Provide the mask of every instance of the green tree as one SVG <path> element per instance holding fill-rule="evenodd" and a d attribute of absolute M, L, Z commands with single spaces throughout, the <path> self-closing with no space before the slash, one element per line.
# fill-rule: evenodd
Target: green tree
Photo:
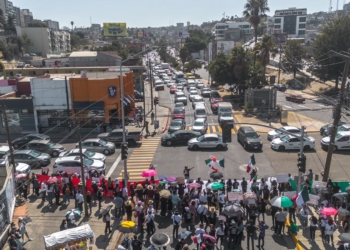
<path fill-rule="evenodd" d="M 71 39 L 71 44 L 72 48 L 76 48 L 77 47 L 80 45 L 80 37 L 74 33 L 71 33 L 70 37 Z"/>
<path fill-rule="evenodd" d="M 23 33 L 21 38 L 23 47 L 24 47 L 25 51 L 28 51 L 28 47 L 33 46 L 33 44 L 31 40 L 26 33 Z"/>
<path fill-rule="evenodd" d="M 241 46 L 237 46 L 232 49 L 229 58 L 228 63 L 229 61 L 231 75 L 233 76 L 238 85 L 238 93 L 240 94 L 244 94 L 244 93 L 246 82 L 248 78 L 249 69 L 249 65 L 251 60 L 251 55 L 249 50 L 247 50 Z"/>
<path fill-rule="evenodd" d="M 3 13 L 2 9 L 0 9 L 0 24 L 2 29 L 5 29 L 7 25 L 5 17 Z"/>
<path fill-rule="evenodd" d="M 249 68 L 249 79 L 246 84 L 248 87 L 259 88 L 263 86 L 266 82 L 264 71 L 263 67 L 259 64 L 255 64 L 257 65 L 251 65 Z"/>
<path fill-rule="evenodd" d="M 301 69 L 302 69 L 302 59 L 305 58 L 305 51 L 300 42 L 296 40 L 290 40 L 288 41 L 287 41 L 283 57 L 282 58 L 282 63 L 285 69 L 293 72 L 294 78 L 296 77 L 296 72 Z"/>
<path fill-rule="evenodd" d="M 266 67 L 269 63 L 270 61 L 270 56 L 275 57 L 278 51 L 275 47 L 274 39 L 269 35 L 264 35 L 259 43 L 256 44 L 254 49 L 258 54 L 257 53 L 257 58 L 264 70 L 264 76 L 266 72 Z"/>
<path fill-rule="evenodd" d="M 8 15 L 7 23 L 7 27 L 10 29 L 11 29 L 15 28 L 14 21 L 15 17 L 12 15 Z"/>
<path fill-rule="evenodd" d="M 197 37 L 189 37 L 185 39 L 185 45 L 190 53 L 199 52 L 200 50 L 204 50 L 207 46 L 205 42 L 199 38 Z"/>
<path fill-rule="evenodd" d="M 186 48 L 185 46 L 181 48 L 179 52 L 180 59 L 182 63 L 183 67 L 184 66 L 186 61 L 187 61 L 190 56 L 190 54 L 187 48 L 187 46 Z"/>
<path fill-rule="evenodd" d="M 187 72 L 191 72 L 192 71 L 195 75 L 195 71 L 198 69 L 201 69 L 202 68 L 202 64 L 196 60 L 195 59 L 191 59 L 188 63 L 185 64 L 185 68 Z"/>
<path fill-rule="evenodd" d="M 243 13 L 244 17 L 249 20 L 249 21 L 254 28 L 255 43 L 257 43 L 258 29 L 258 27 L 261 22 L 261 20 L 267 17 L 266 12 L 269 12 L 270 10 L 267 3 L 267 0 L 247 0 L 247 2 L 244 6 L 245 9 Z"/>
<path fill-rule="evenodd" d="M 344 60 L 339 57 L 333 56 L 329 52 L 333 50 L 339 52 L 348 51 L 350 47 L 350 15 L 343 15 L 332 19 L 328 21 L 322 30 L 321 34 L 316 37 L 313 45 L 313 49 L 316 60 L 321 62 L 318 65 L 317 69 L 312 72 L 323 81 L 330 80 L 335 80 L 335 89 L 338 89 L 339 82 L 339 78 L 342 76 L 344 67 Z"/>
<path fill-rule="evenodd" d="M 47 26 L 44 22 L 38 21 L 34 21 L 30 23 L 28 23 L 28 27 L 47 27 Z"/>
<path fill-rule="evenodd" d="M 80 39 L 84 39 L 85 37 L 84 33 L 80 31 L 78 31 L 74 33 L 76 34 L 76 35 L 80 37 Z"/>
<path fill-rule="evenodd" d="M 230 65 L 229 65 L 227 56 L 224 53 L 220 52 L 220 53 L 216 55 L 215 59 L 208 65 L 208 70 L 213 80 L 219 84 L 224 84 L 233 80 L 232 79 L 230 72 Z"/>

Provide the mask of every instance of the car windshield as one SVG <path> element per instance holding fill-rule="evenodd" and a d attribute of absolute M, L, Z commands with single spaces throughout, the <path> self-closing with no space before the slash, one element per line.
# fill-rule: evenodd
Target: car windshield
<path fill-rule="evenodd" d="M 256 133 L 247 133 L 246 136 L 248 138 L 253 138 L 254 139 L 259 138 L 259 135 Z"/>
<path fill-rule="evenodd" d="M 206 111 L 203 109 L 200 109 L 196 110 L 196 112 L 197 115 L 202 115 L 206 114 Z"/>
<path fill-rule="evenodd" d="M 200 142 L 204 140 L 205 137 L 204 136 L 200 136 L 197 140 Z"/>
<path fill-rule="evenodd" d="M 342 136 L 342 135 L 338 133 L 335 138 L 335 140 L 339 140 Z"/>
<path fill-rule="evenodd" d="M 85 165 L 91 166 L 92 165 L 94 161 L 90 159 L 86 158 L 83 158 L 83 161 Z"/>
<path fill-rule="evenodd" d="M 197 95 L 198 94 L 197 91 L 191 91 L 190 94 L 193 95 Z"/>
<path fill-rule="evenodd" d="M 287 135 L 282 137 L 281 136 L 281 141 L 285 142 L 289 141 L 290 137 L 291 136 Z"/>
<path fill-rule="evenodd" d="M 232 114 L 228 113 L 224 113 L 223 112 L 222 117 L 232 117 Z"/>
<path fill-rule="evenodd" d="M 197 121 L 193 123 L 195 124 L 192 126 L 203 126 L 204 124 L 205 123 L 201 121 Z"/>
<path fill-rule="evenodd" d="M 32 150 L 32 152 L 31 150 L 28 154 L 33 157 L 37 157 L 41 155 L 41 153 L 37 151 Z"/>
<path fill-rule="evenodd" d="M 178 127 L 176 126 L 181 126 L 182 122 L 180 121 L 172 121 L 170 126 L 173 126 Z"/>
<path fill-rule="evenodd" d="M 179 131 L 175 132 L 169 135 L 173 138 L 175 137 L 180 133 L 178 132 Z"/>
<path fill-rule="evenodd" d="M 101 145 L 105 146 L 107 143 L 107 142 L 101 139 L 98 141 Z"/>
<path fill-rule="evenodd" d="M 203 102 L 203 99 L 201 98 L 198 98 L 194 99 L 194 102 Z"/>
<path fill-rule="evenodd" d="M 175 107 L 184 107 L 184 104 L 182 103 L 177 103 L 176 102 Z"/>
<path fill-rule="evenodd" d="M 338 127 L 338 131 L 347 131 L 348 129 L 344 126 L 342 125 Z"/>
<path fill-rule="evenodd" d="M 47 144 L 51 149 L 53 147 L 57 144 L 55 143 L 51 141 L 50 140 Z"/>
<path fill-rule="evenodd" d="M 181 97 L 185 97 L 184 93 L 179 93 L 181 94 L 177 94 L 177 98 Z"/>
<path fill-rule="evenodd" d="M 282 129 L 281 127 L 278 131 L 276 128 L 275 132 L 279 134 L 280 134 L 284 133 L 282 132 L 286 130 L 282 127 Z"/>
<path fill-rule="evenodd" d="M 210 91 L 210 89 L 208 88 L 203 88 L 203 91 Z"/>
<path fill-rule="evenodd" d="M 95 154 L 95 152 L 89 151 L 85 151 L 85 155 L 89 157 L 93 157 Z"/>
<path fill-rule="evenodd" d="M 183 112 L 183 110 L 181 109 L 175 109 L 173 113 L 176 114 L 182 114 Z"/>

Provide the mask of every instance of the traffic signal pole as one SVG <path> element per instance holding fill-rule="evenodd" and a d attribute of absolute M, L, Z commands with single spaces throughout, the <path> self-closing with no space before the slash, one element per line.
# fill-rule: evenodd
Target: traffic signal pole
<path fill-rule="evenodd" d="M 301 127 L 301 131 L 300 148 L 299 157 L 304 157 L 304 151 L 303 153 L 304 147 L 304 133 L 305 127 L 303 126 Z M 298 168 L 298 178 L 297 193 L 301 192 L 300 191 L 301 184 L 301 180 L 302 170 L 301 172 Z"/>

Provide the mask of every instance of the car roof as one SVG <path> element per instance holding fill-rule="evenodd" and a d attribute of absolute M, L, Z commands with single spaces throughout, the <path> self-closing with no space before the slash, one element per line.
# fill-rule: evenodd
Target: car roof
<path fill-rule="evenodd" d="M 301 130 L 299 128 L 291 126 L 284 126 L 281 128 L 284 128 L 286 130 L 296 129 Z"/>
<path fill-rule="evenodd" d="M 56 163 L 64 162 L 69 161 L 81 162 L 80 161 L 80 157 L 78 156 L 64 156 L 56 159 Z"/>
<path fill-rule="evenodd" d="M 175 94 L 176 95 L 180 95 L 178 94 L 184 95 L 184 92 L 180 91 L 176 91 Z"/>
<path fill-rule="evenodd" d="M 33 140 L 28 143 L 39 143 L 46 144 L 51 140 L 43 140 L 37 139 L 39 140 Z"/>
<path fill-rule="evenodd" d="M 182 111 L 185 110 L 181 107 L 175 107 L 173 111 L 178 110 Z"/>
<path fill-rule="evenodd" d="M 13 153 L 16 154 L 27 154 L 33 150 L 17 150 Z"/>
<path fill-rule="evenodd" d="M 183 122 L 183 119 L 173 119 L 172 122 L 175 122 L 173 121 L 178 122 Z"/>
<path fill-rule="evenodd" d="M 200 122 L 205 122 L 206 118 L 198 118 L 194 121 L 197 122 L 197 121 Z"/>
<path fill-rule="evenodd" d="M 175 105 L 184 106 L 184 103 L 182 102 L 176 102 Z"/>
<path fill-rule="evenodd" d="M 68 153 L 78 153 L 81 151 L 78 149 L 73 149 L 67 152 Z M 82 148 L 82 153 L 83 153 L 88 150 L 84 148 Z"/>
<path fill-rule="evenodd" d="M 197 95 L 193 97 L 195 98 L 193 99 L 202 99 L 204 98 L 198 95 Z"/>
<path fill-rule="evenodd" d="M 240 129 L 245 131 L 246 132 L 256 132 L 252 127 L 248 126 L 241 126 L 241 128 Z"/>
<path fill-rule="evenodd" d="M 350 136 L 350 131 L 340 131 L 342 132 L 339 132 L 337 133 L 343 136 Z"/>
<path fill-rule="evenodd" d="M 350 128 L 350 124 L 341 124 L 338 126 L 344 126 L 342 127 Z"/>
<path fill-rule="evenodd" d="M 99 138 L 92 138 L 84 140 L 84 142 L 97 142 L 102 139 Z"/>
<path fill-rule="evenodd" d="M 218 138 L 220 136 L 217 134 L 212 133 L 210 134 L 204 134 L 205 139 L 206 138 L 210 137 L 214 137 Z"/>

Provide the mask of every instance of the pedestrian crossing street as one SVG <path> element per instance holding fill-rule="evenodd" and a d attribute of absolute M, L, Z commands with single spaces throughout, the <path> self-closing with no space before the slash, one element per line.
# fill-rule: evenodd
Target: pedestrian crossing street
<path fill-rule="evenodd" d="M 215 133 L 222 133 L 222 129 L 221 126 L 217 125 L 209 125 L 207 130 L 206 133 L 206 134 Z M 188 126 L 187 125 L 186 130 L 192 130 L 192 126 Z M 232 127 L 231 132 L 231 134 L 236 134 L 236 132 Z"/>
<path fill-rule="evenodd" d="M 133 151 L 129 156 L 127 161 L 127 165 L 129 177 L 129 182 L 143 181 L 146 179 L 141 176 L 142 172 L 148 169 L 150 164 L 151 164 L 155 153 L 158 146 L 160 142 L 160 137 L 157 136 L 155 137 L 142 138 L 142 142 L 140 147 L 134 149 Z M 118 179 L 124 179 L 124 171 L 123 169 L 119 175 Z"/>

